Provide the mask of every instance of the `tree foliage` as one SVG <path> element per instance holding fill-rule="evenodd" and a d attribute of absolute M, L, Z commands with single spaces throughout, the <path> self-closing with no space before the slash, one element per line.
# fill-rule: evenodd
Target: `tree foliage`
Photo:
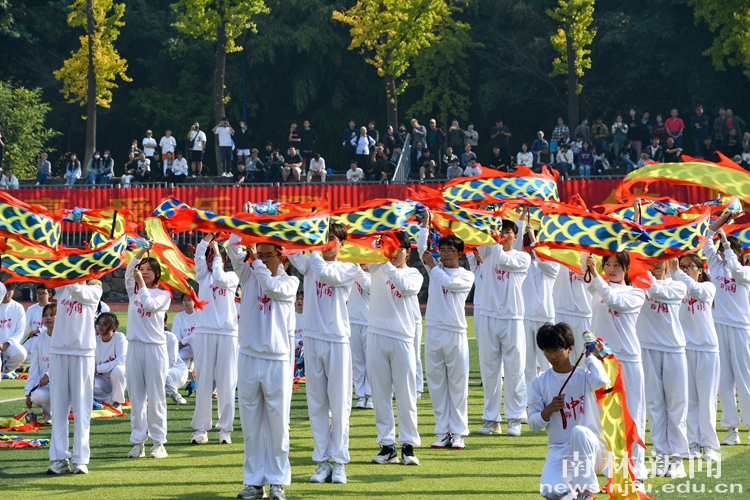
<path fill-rule="evenodd" d="M 0 122 L 3 126 L 3 134 L 6 145 L 6 152 L 7 166 L 12 167 L 19 178 L 32 178 L 36 172 L 36 161 L 42 151 L 50 151 L 48 144 L 49 140 L 60 133 L 45 127 L 45 119 L 51 108 L 47 103 L 43 102 L 41 88 L 28 89 L 10 82 L 0 81 Z"/>
<path fill-rule="evenodd" d="M 109 109 L 112 101 L 112 89 L 117 88 L 115 81 L 117 77 L 126 82 L 131 82 L 130 78 L 126 75 L 127 61 L 120 56 L 114 44 L 120 33 L 120 29 L 125 23 L 121 20 L 125 11 L 125 4 L 116 4 L 111 0 L 93 0 L 94 23 L 93 48 L 94 69 L 96 82 L 96 105 Z M 75 53 L 71 52 L 71 57 L 65 61 L 63 67 L 54 72 L 55 77 L 63 83 L 62 94 L 72 103 L 87 104 L 87 97 L 89 42 L 89 35 L 79 36 L 80 47 Z M 86 0 L 76 0 L 70 6 L 71 11 L 68 16 L 68 25 L 87 29 Z"/>
<path fill-rule="evenodd" d="M 558 55 L 553 61 L 553 70 L 550 75 L 552 77 L 561 75 L 570 77 L 569 72 L 570 67 L 574 68 L 575 76 L 583 77 L 586 70 L 591 68 L 591 50 L 589 46 L 593 42 L 597 29 L 592 27 L 595 0 L 559 0 L 557 7 L 553 10 L 548 8 L 547 13 L 551 18 L 559 23 L 558 31 L 549 38 Z M 582 87 L 579 83 L 576 92 L 580 94 Z M 572 65 L 568 64 L 572 55 Z"/>
<path fill-rule="evenodd" d="M 717 33 L 712 46 L 703 53 L 711 57 L 714 65 L 719 70 L 725 70 L 725 59 L 730 65 L 740 67 L 746 76 L 750 79 L 750 39 L 747 34 L 750 27 L 750 3 L 746 0 L 689 0 L 688 2 L 695 10 L 696 23 L 701 20 L 707 23 L 711 31 Z"/>

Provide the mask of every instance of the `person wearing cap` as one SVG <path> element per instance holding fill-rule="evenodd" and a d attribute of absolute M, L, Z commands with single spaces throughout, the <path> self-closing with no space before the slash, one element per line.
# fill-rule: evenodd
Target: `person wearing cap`
<path fill-rule="evenodd" d="M 146 137 L 142 140 L 143 151 L 148 159 L 154 161 L 155 159 L 154 157 L 158 144 L 153 137 L 153 133 L 150 129 L 146 131 Z"/>

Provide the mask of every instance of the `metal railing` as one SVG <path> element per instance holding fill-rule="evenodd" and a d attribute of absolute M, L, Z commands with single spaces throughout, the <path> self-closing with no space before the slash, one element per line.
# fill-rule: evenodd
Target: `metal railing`
<path fill-rule="evenodd" d="M 411 171 L 410 134 L 408 134 L 405 141 L 401 154 L 392 178 L 392 182 L 403 182 L 407 181 L 410 171 Z"/>

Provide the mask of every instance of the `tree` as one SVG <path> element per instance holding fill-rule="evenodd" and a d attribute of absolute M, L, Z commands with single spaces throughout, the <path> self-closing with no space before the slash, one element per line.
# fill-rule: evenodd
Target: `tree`
<path fill-rule="evenodd" d="M 725 70 L 725 59 L 730 65 L 740 67 L 746 76 L 750 79 L 750 40 L 747 35 L 750 24 L 750 11 L 747 0 L 689 0 L 688 3 L 694 8 L 696 21 L 702 20 L 706 22 L 713 33 L 718 31 L 718 35 L 714 40 L 712 46 L 703 54 L 710 56 L 716 69 L 720 71 Z"/>
<path fill-rule="evenodd" d="M 7 166 L 12 167 L 19 178 L 34 178 L 36 171 L 36 162 L 41 152 L 50 150 L 47 146 L 48 141 L 59 133 L 51 129 L 44 127 L 46 116 L 51 110 L 50 106 L 41 100 L 42 90 L 38 88 L 30 89 L 14 85 L 10 82 L 0 81 L 0 122 L 3 126 L 3 134 L 6 144 Z"/>
<path fill-rule="evenodd" d="M 585 70 L 591 68 L 591 50 L 587 48 L 592 42 L 596 34 L 596 28 L 589 28 L 593 21 L 594 7 L 595 0 L 559 0 L 558 5 L 554 10 L 546 10 L 549 16 L 560 24 L 557 31 L 550 39 L 553 46 L 560 55 L 553 60 L 553 70 L 550 76 L 566 75 L 568 80 L 568 120 L 571 127 L 576 126 L 579 120 L 579 95 L 582 89 L 579 79 L 584 76 Z"/>
<path fill-rule="evenodd" d="M 118 87 L 114 80 L 118 77 L 127 83 L 132 80 L 126 75 L 127 61 L 122 58 L 114 47 L 114 41 L 119 37 L 119 28 L 125 25 L 121 20 L 125 10 L 125 4 L 116 4 L 111 0 L 76 0 L 70 6 L 71 11 L 68 16 L 68 24 L 72 27 L 86 27 L 87 34 L 80 37 L 81 48 L 63 63 L 63 67 L 54 72 L 55 77 L 63 82 L 62 93 L 71 104 L 77 102 L 87 107 L 86 122 L 86 141 L 84 161 L 88 162 L 96 148 L 96 131 L 97 105 L 108 109 L 112 101 L 112 89 Z"/>
<path fill-rule="evenodd" d="M 350 35 L 352 39 L 349 50 L 360 49 L 360 53 L 373 52 L 372 57 L 366 58 L 366 62 L 374 66 L 385 81 L 387 104 L 387 121 L 394 129 L 398 127 L 398 111 L 397 98 L 407 87 L 407 79 L 399 80 L 405 74 L 414 58 L 424 49 L 440 39 L 436 30 L 442 19 L 450 17 L 455 9 L 447 4 L 445 0 L 359 0 L 354 6 L 345 12 L 333 11 L 333 18 L 350 26 Z"/>
<path fill-rule="evenodd" d="M 216 54 L 213 93 L 214 117 L 217 123 L 225 114 L 225 83 L 226 57 L 227 53 L 241 51 L 242 47 L 235 44 L 236 39 L 246 30 L 257 32 L 256 24 L 250 19 L 255 15 L 270 12 L 263 0 L 179 0 L 176 6 L 178 13 L 178 21 L 174 24 L 178 30 L 196 38 L 216 43 Z"/>

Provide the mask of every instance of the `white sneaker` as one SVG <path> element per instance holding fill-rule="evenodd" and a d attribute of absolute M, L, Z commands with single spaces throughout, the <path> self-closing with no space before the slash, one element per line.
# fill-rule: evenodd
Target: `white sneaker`
<path fill-rule="evenodd" d="M 498 435 L 502 434 L 502 429 L 499 423 L 494 421 L 485 421 L 484 426 L 477 431 L 477 434 L 482 435 Z"/>
<path fill-rule="evenodd" d="M 728 428 L 728 434 L 726 438 L 722 441 L 721 445 L 728 446 L 739 445 L 741 442 L 738 430 L 735 426 L 735 428 Z"/>
<path fill-rule="evenodd" d="M 709 447 L 704 447 L 703 450 L 703 460 L 718 461 L 719 457 L 718 450 L 715 450 Z"/>
<path fill-rule="evenodd" d="M 358 398 L 358 400 L 356 404 L 355 403 L 355 408 L 360 409 L 365 409 L 366 405 L 367 397 L 365 396 Z"/>
<path fill-rule="evenodd" d="M 203 431 L 195 431 L 191 439 L 191 444 L 207 444 L 208 442 L 207 432 Z"/>
<path fill-rule="evenodd" d="M 436 435 L 436 440 L 431 444 L 431 448 L 436 449 L 442 449 L 447 447 L 451 447 L 451 436 L 447 433 L 441 433 Z"/>
<path fill-rule="evenodd" d="M 68 460 L 61 460 L 57 461 L 53 461 L 48 468 L 46 473 L 49 475 L 59 475 L 71 473 L 71 470 L 69 465 Z"/>
<path fill-rule="evenodd" d="M 332 469 L 331 465 L 327 462 L 319 462 L 315 472 L 310 479 L 310 483 L 325 483 L 331 481 Z"/>
<path fill-rule="evenodd" d="M 651 466 L 651 478 L 660 477 L 666 477 L 669 473 L 669 463 L 664 455 L 656 455 L 653 459 Z"/>
<path fill-rule="evenodd" d="M 528 421 L 527 417 L 524 417 L 520 419 L 521 424 L 523 424 L 528 425 Z"/>
<path fill-rule="evenodd" d="M 74 464 L 73 473 L 74 474 L 88 474 L 89 472 L 86 464 Z"/>
<path fill-rule="evenodd" d="M 521 436 L 521 431 L 522 431 L 520 419 L 508 419 L 509 423 L 507 428 L 506 435 L 516 437 Z"/>
<path fill-rule="evenodd" d="M 406 445 L 402 445 L 402 461 L 401 459 L 402 464 L 407 466 L 411 465 L 418 466 L 420 463 L 418 458 L 414 454 L 413 450 L 413 446 L 408 444 L 404 444 Z"/>
<path fill-rule="evenodd" d="M 463 436 L 459 434 L 452 434 L 451 437 L 451 441 L 450 446 L 452 449 L 459 450 L 464 450 L 465 448 L 464 440 L 464 436 Z"/>
<path fill-rule="evenodd" d="M 158 459 L 165 458 L 169 455 L 168 454 L 165 448 L 162 443 L 154 443 L 151 449 L 150 456 L 152 458 Z"/>
<path fill-rule="evenodd" d="M 187 404 L 187 402 L 184 398 L 183 396 L 178 393 L 174 393 L 171 397 L 174 402 L 178 405 L 183 405 Z"/>
<path fill-rule="evenodd" d="M 135 444 L 131 450 L 127 455 L 128 458 L 141 458 L 145 457 L 145 447 L 143 443 L 139 443 L 141 444 Z"/>
<path fill-rule="evenodd" d="M 286 496 L 282 485 L 270 485 L 270 491 L 269 500 L 286 500 Z"/>
<path fill-rule="evenodd" d="M 238 492 L 237 498 L 246 499 L 248 500 L 253 499 L 262 499 L 266 498 L 266 494 L 263 486 L 255 486 L 249 485 L 244 488 L 239 494 Z"/>
<path fill-rule="evenodd" d="M 381 464 L 382 465 L 396 463 L 398 462 L 398 455 L 396 451 L 395 446 L 382 446 L 381 452 L 377 455 L 371 459 L 371 463 Z"/>
<path fill-rule="evenodd" d="M 374 406 L 371 395 L 366 397 L 366 401 L 365 408 L 368 409 L 374 409 Z"/>
<path fill-rule="evenodd" d="M 694 444 L 690 446 L 689 451 L 689 457 L 692 458 L 699 458 L 702 456 L 701 452 L 701 448 L 699 444 Z"/>
<path fill-rule="evenodd" d="M 672 479 L 678 479 L 687 477 L 687 474 L 684 468 L 683 460 L 681 458 L 673 457 L 670 464 L 669 470 L 669 474 Z"/>
<path fill-rule="evenodd" d="M 231 435 L 231 433 L 223 430 L 219 430 L 218 436 L 219 444 L 232 444 Z"/>
<path fill-rule="evenodd" d="M 347 484 L 347 479 L 344 464 L 336 463 L 334 462 L 332 469 L 331 482 L 334 484 Z"/>

